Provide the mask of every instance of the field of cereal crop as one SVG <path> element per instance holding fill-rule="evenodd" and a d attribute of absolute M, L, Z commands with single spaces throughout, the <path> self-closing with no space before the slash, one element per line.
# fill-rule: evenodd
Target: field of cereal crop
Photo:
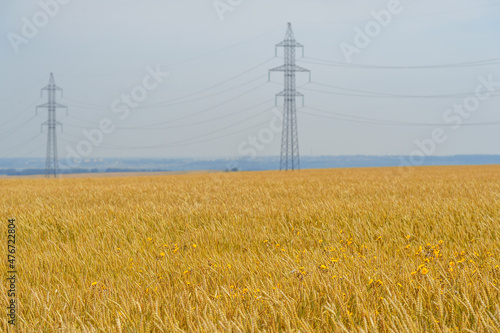
<path fill-rule="evenodd" d="M 145 177 L 46 179 L 1 179 L 2 199 L 0 206 L 3 220 L 1 254 L 7 260 L 7 218 L 15 218 L 17 223 L 18 315 L 18 332 L 401 332 L 500 332 L 500 166 L 434 167 L 416 168 L 406 177 L 391 168 L 363 169 L 307 170 L 297 172 L 265 172 L 198 174 Z M 7 317 L 3 315 L 0 322 L 0 331 L 7 330 Z M 0 298 L 6 308 L 7 294 L 3 292 Z"/>

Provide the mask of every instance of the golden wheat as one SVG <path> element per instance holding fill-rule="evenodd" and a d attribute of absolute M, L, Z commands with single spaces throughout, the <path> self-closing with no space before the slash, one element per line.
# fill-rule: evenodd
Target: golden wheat
<path fill-rule="evenodd" d="M 200 174 L 149 177 L 46 179 L 0 179 L 2 197 L 1 206 L 5 239 L 1 244 L 1 253 L 7 254 L 7 219 L 13 216 L 17 220 L 18 298 L 18 332 L 399 332 L 500 331 L 500 166 L 482 167 L 440 167 L 416 168 L 411 175 L 402 176 L 396 169 L 349 169 L 306 171 L 290 173 L 271 172 Z M 8 330 L 7 317 L 2 315 L 0 330 Z M 1 303 L 7 305 L 7 294 L 2 292 Z"/>

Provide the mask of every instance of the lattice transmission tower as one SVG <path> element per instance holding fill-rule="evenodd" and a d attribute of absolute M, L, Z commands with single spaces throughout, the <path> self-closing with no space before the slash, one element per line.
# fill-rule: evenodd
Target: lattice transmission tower
<path fill-rule="evenodd" d="M 62 89 L 55 85 L 54 77 L 51 72 L 49 83 L 46 87 L 42 88 L 41 93 L 43 98 L 43 91 L 47 91 L 47 96 L 48 100 L 47 103 L 40 105 L 36 107 L 36 113 L 38 114 L 38 108 L 44 108 L 48 109 L 48 120 L 42 124 L 42 132 L 43 130 L 43 126 L 47 126 L 47 140 L 46 163 L 46 177 L 57 177 L 58 173 L 58 161 L 57 138 L 57 134 L 56 127 L 60 125 L 62 130 L 62 124 L 56 120 L 56 108 L 65 108 L 67 113 L 68 111 L 67 107 L 56 102 L 56 91 L 60 91 L 62 97 Z"/>
<path fill-rule="evenodd" d="M 296 58 L 296 48 L 302 48 L 302 54 L 304 54 L 304 48 L 302 44 L 298 43 L 295 39 L 291 24 L 292 23 L 288 23 L 288 27 L 284 41 L 276 45 L 276 56 L 278 47 L 284 47 L 284 65 L 271 69 L 270 72 L 276 71 L 280 71 L 284 72 L 284 90 L 275 96 L 284 98 L 283 115 L 282 140 L 281 145 L 280 170 L 300 170 L 299 143 L 298 138 L 297 115 L 296 96 L 303 97 L 303 94 L 296 90 L 296 72 L 310 72 L 310 71 L 295 64 Z"/>

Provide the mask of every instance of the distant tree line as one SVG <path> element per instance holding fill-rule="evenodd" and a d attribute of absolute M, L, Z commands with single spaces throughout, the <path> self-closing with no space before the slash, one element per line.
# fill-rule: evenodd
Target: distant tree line
<path fill-rule="evenodd" d="M 68 169 L 60 170 L 60 174 L 74 174 L 97 173 L 118 173 L 141 172 L 165 172 L 170 170 L 160 169 L 141 169 L 119 168 L 107 168 L 103 170 L 96 168 L 77 168 L 73 169 Z M 15 176 L 41 175 L 45 174 L 45 169 L 25 169 L 21 170 L 13 169 L 0 169 L 0 175 Z"/>

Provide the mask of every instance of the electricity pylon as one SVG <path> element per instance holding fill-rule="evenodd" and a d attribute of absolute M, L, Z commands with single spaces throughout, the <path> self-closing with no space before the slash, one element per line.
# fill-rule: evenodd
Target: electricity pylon
<path fill-rule="evenodd" d="M 296 90 L 296 72 L 310 72 L 310 71 L 295 64 L 296 56 L 296 48 L 301 47 L 304 55 L 304 48 L 302 44 L 296 42 L 292 28 L 291 23 L 288 23 L 288 27 L 284 41 L 276 45 L 276 56 L 278 47 L 284 47 L 284 65 L 271 69 L 270 72 L 276 71 L 280 71 L 284 72 L 284 82 L 285 86 L 284 90 L 275 97 L 284 97 L 284 105 L 281 150 L 280 165 L 280 170 L 300 170 L 299 143 L 298 138 L 296 97 L 304 95 Z"/>
<path fill-rule="evenodd" d="M 46 87 L 42 88 L 41 93 L 43 98 L 43 91 L 47 91 L 48 102 L 36 107 L 36 112 L 38 115 L 38 108 L 48 108 L 48 120 L 41 125 L 43 130 L 43 125 L 48 127 L 47 136 L 46 169 L 46 177 L 50 178 L 52 176 L 57 178 L 58 170 L 58 161 L 57 138 L 56 126 L 60 125 L 62 129 L 62 124 L 56 120 L 56 108 L 65 108 L 67 113 L 68 111 L 67 107 L 56 102 L 56 91 L 60 91 L 62 97 L 62 89 L 55 85 L 54 77 L 51 72 L 49 83 Z"/>

